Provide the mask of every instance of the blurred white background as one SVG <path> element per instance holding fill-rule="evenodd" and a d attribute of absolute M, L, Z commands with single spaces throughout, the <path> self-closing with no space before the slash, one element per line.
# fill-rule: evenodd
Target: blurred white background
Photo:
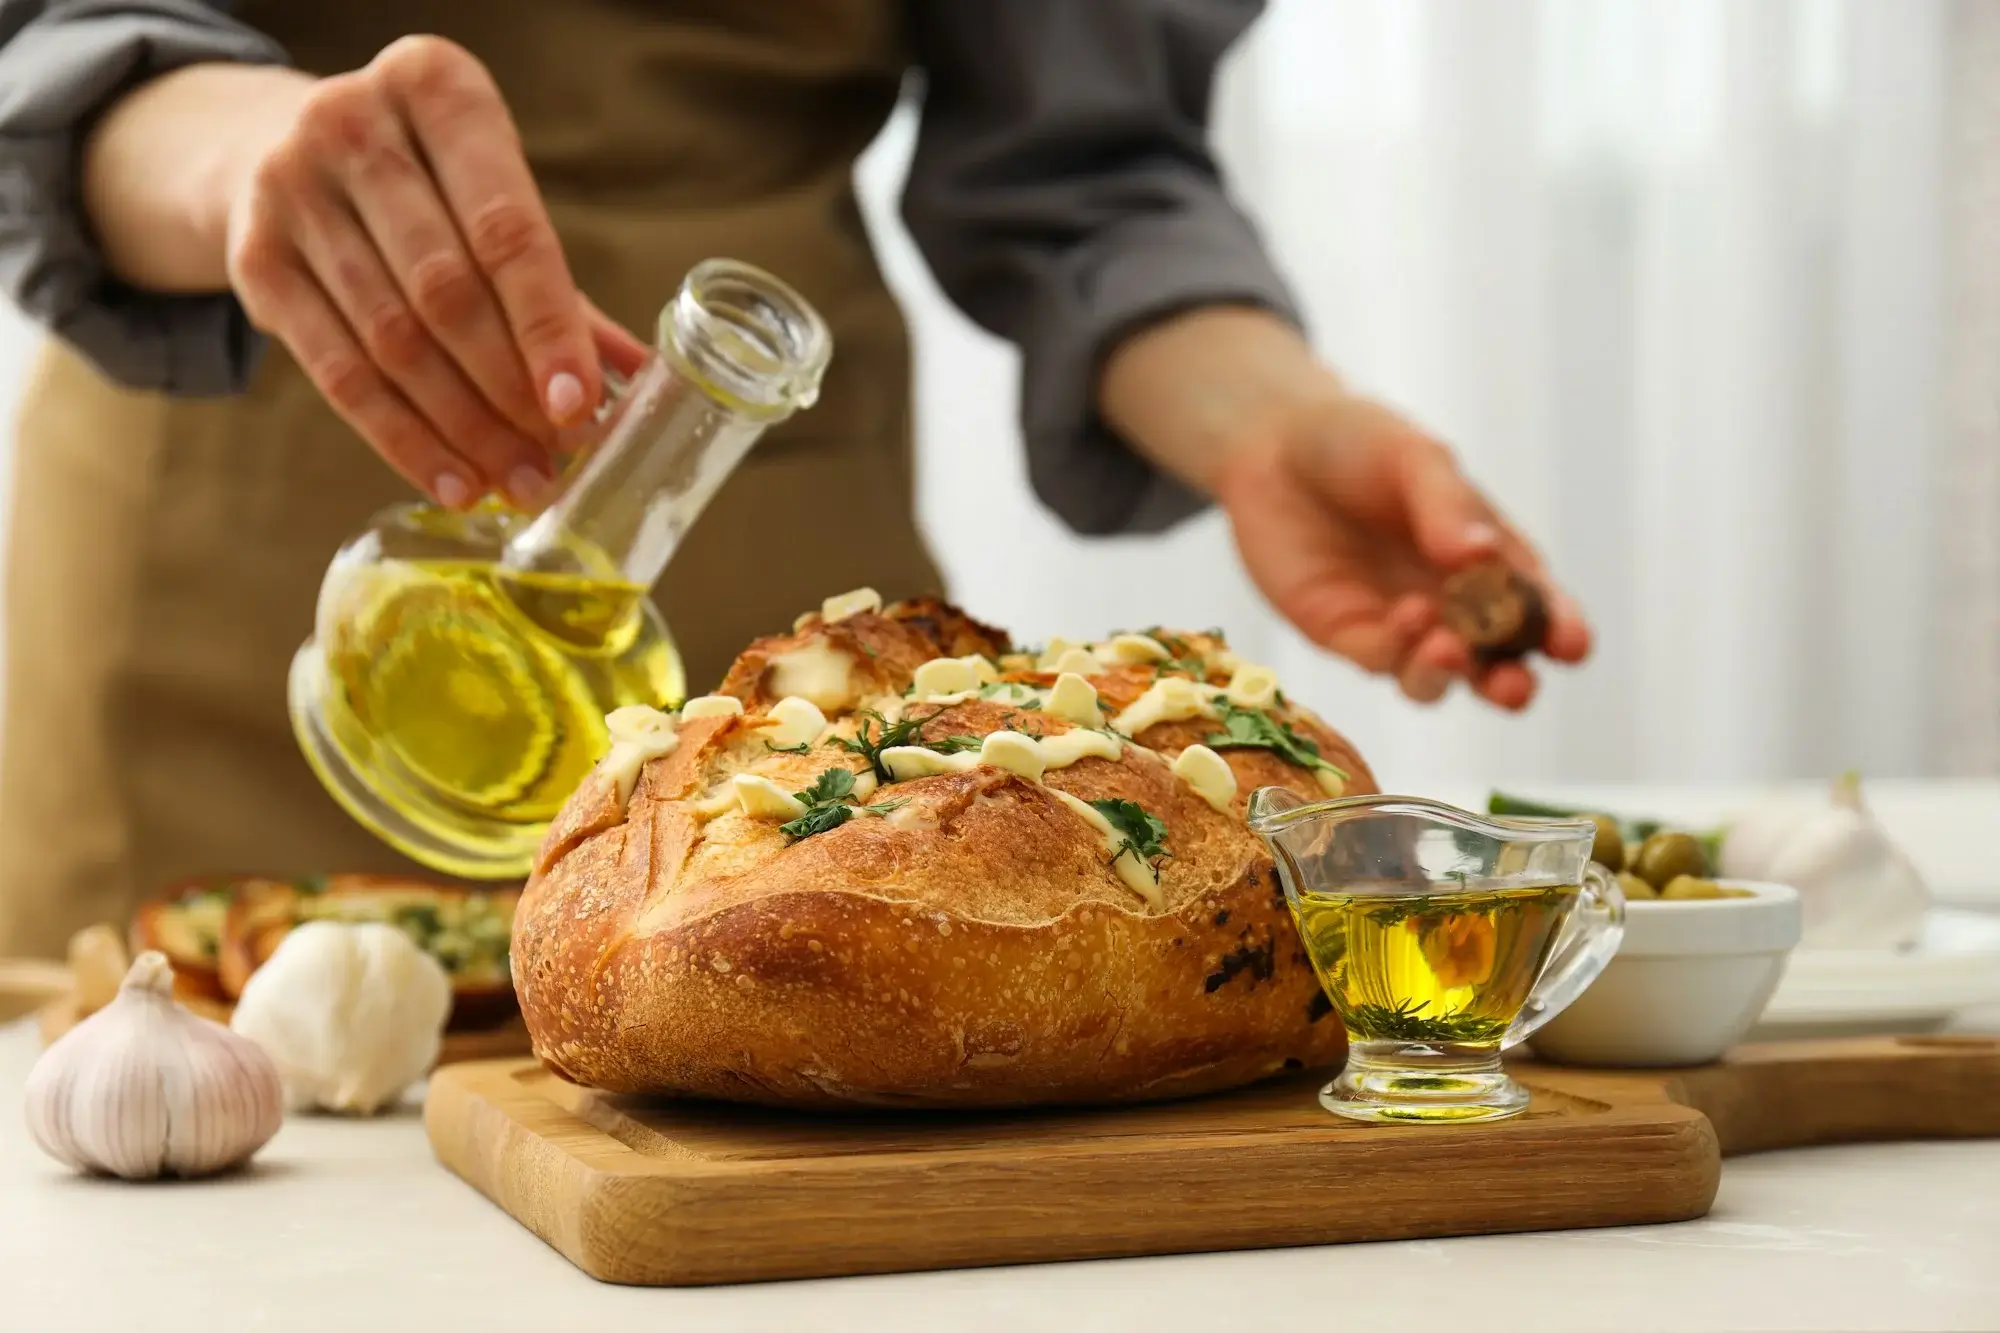
<path fill-rule="evenodd" d="M 1356 740 L 1390 784 L 1536 778 L 1752 779 L 1825 775 L 1852 764 L 1875 776 L 1923 774 L 1939 767 L 1937 477 L 1940 425 L 1951 3 L 1905 0 L 1276 0 L 1224 74 L 1216 138 L 1229 175 L 1302 296 L 1317 346 L 1354 382 L 1395 402 L 1441 433 L 1538 543 L 1593 616 L 1602 648 L 1583 670 L 1555 673 L 1528 715 L 1508 719 L 1463 698 L 1426 710 L 1314 649 L 1274 619 L 1239 572 L 1225 527 L 1215 514 L 1163 539 L 1087 543 L 1065 534 L 1030 496 L 1012 424 L 1014 360 L 944 303 L 892 216 L 911 125 L 894 126 L 863 173 L 872 217 L 913 320 L 921 365 L 924 513 L 960 600 L 1027 639 L 1137 623 L 1219 624 Z M 981 523 L 960 521 L 969 495 L 981 496 Z"/>
<path fill-rule="evenodd" d="M 1954 59 L 1968 0 L 1276 0 L 1223 76 L 1216 137 L 1231 179 L 1304 299 L 1316 344 L 1352 381 L 1401 405 L 1444 436 L 1537 541 L 1595 619 L 1601 648 L 1585 669 L 1553 673 L 1531 712 L 1513 719 L 1461 698 L 1427 710 L 1305 644 L 1276 621 L 1240 574 L 1223 524 L 1212 514 L 1164 538 L 1089 543 L 1067 535 L 1029 494 L 1016 434 L 1014 357 L 944 302 L 895 219 L 895 198 L 913 127 L 900 117 L 863 166 L 864 195 L 891 274 L 910 311 L 919 359 L 923 514 L 959 600 L 1027 639 L 1140 623 L 1218 624 L 1354 738 L 1388 785 L 1565 779 L 1745 780 L 1826 774 L 1852 764 L 1880 777 L 1994 763 L 2000 755 L 1946 746 L 1960 716 L 2000 711 L 2000 632 L 1950 659 L 1942 626 L 1991 589 L 1947 577 L 1938 533 L 1954 515 L 1944 471 Z M 0 314 L 0 410 L 11 420 L 28 331 Z M 1999 374 L 1987 360 L 1969 391 L 1988 403 Z M 964 523 L 965 497 L 979 496 L 980 523 Z"/>

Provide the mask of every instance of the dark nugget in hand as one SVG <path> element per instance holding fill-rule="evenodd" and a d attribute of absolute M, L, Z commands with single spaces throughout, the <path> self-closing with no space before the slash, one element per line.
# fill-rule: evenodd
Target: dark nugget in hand
<path fill-rule="evenodd" d="M 1478 665 L 1487 666 L 1518 659 L 1541 647 L 1548 628 L 1547 608 L 1538 588 L 1505 562 L 1494 558 L 1451 575 L 1442 589 L 1442 623 L 1469 643 Z"/>

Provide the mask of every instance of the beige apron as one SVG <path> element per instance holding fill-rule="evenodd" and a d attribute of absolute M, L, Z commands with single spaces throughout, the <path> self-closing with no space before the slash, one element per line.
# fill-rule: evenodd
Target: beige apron
<path fill-rule="evenodd" d="M 58 954 L 72 930 L 99 920 L 123 921 L 139 899 L 182 875 L 252 869 L 281 873 L 413 868 L 339 810 L 299 756 L 286 715 L 288 661 L 307 634 L 326 561 L 379 508 L 413 494 L 334 414 L 280 348 L 274 347 L 247 396 L 182 402 L 116 389 L 68 351 L 52 348 L 37 369 L 19 424 L 6 601 L 6 703 L 0 751 L 0 953 Z M 868 583 L 889 597 L 938 590 L 939 578 L 914 524 L 906 329 L 873 259 L 852 190 L 852 163 L 892 110 L 905 62 L 899 5 L 881 0 L 786 0 L 782 3 L 598 0 L 250 0 L 241 12 L 318 74 L 356 68 L 401 34 L 428 31 L 458 40 L 488 64 L 510 102 L 580 287 L 614 318 L 650 340 L 657 311 L 695 261 L 721 254 L 762 265 L 797 285 L 830 321 L 836 350 L 818 406 L 767 435 L 698 523 L 663 580 L 657 598 L 686 655 L 692 689 L 713 684 L 740 646 L 835 592 Z"/>

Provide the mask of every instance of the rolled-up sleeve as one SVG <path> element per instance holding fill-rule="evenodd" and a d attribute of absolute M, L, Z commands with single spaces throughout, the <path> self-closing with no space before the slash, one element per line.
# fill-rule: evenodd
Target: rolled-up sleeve
<path fill-rule="evenodd" d="M 145 292 L 111 274 L 91 231 L 81 198 L 80 168 L 83 139 L 98 116 L 122 95 L 151 77 L 200 61 L 286 64 L 282 47 L 230 17 L 224 6 L 184 0 L 0 0 L 0 288 L 27 316 L 70 344 L 110 378 L 129 386 L 195 397 L 241 390 L 253 372 L 262 344 L 234 296 L 226 292 L 180 294 Z"/>
<path fill-rule="evenodd" d="M 1035 493 L 1073 530 L 1088 534 L 1160 531 L 1201 509 L 1205 499 L 1146 461 L 1110 431 L 1096 411 L 1096 385 L 1105 357 L 1121 337 L 1149 322 L 1194 305 L 1255 304 L 1298 324 L 1297 307 L 1250 221 L 1230 200 L 1207 143 L 1209 104 L 1217 62 L 1263 9 L 1261 0 L 921 0 L 913 9 L 913 30 L 925 84 L 920 130 L 903 202 L 903 217 L 941 288 L 970 318 L 1021 349 L 1021 424 Z"/>

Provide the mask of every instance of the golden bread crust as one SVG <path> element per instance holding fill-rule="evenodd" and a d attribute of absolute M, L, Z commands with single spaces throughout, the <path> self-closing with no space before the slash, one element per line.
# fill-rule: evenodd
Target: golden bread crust
<path fill-rule="evenodd" d="M 1001 1106 L 1150 1100 L 1216 1090 L 1341 1058 L 1345 1040 L 1307 963 L 1266 849 L 1245 825 L 1246 799 L 1259 785 L 1283 785 L 1312 800 L 1327 795 L 1313 772 L 1266 748 L 1221 748 L 1238 788 L 1225 814 L 1169 767 L 1181 750 L 1218 733 L 1214 717 L 1162 722 L 1139 732 L 1116 758 L 1086 757 L 1032 779 L 986 763 L 883 785 L 860 798 L 896 807 L 794 840 L 773 819 L 715 806 L 733 774 L 749 772 L 797 793 L 832 766 L 868 776 L 870 759 L 840 744 L 875 722 L 852 708 L 825 710 L 831 729 L 804 753 L 781 752 L 763 742 L 776 659 L 826 644 L 852 657 L 857 706 L 923 719 L 912 743 L 1011 730 L 1054 738 L 1074 729 L 1057 715 L 991 698 L 924 703 L 902 698 L 917 667 L 938 656 L 985 656 L 1004 679 L 1052 686 L 1054 673 L 1024 668 L 1001 634 L 938 602 L 905 603 L 759 641 L 737 658 L 720 691 L 743 700 L 746 715 L 682 721 L 674 750 L 644 764 L 627 802 L 603 768 L 579 789 L 549 831 L 515 917 L 513 978 L 537 1056 L 566 1079 L 609 1091 L 694 1096 L 793 1106 Z M 1058 794 L 1133 802 L 1167 826 L 1156 910 L 1115 871 L 1103 835 Z M 1346 773 L 1347 793 L 1373 792 L 1373 777 L 1347 741 L 1290 702 L 1271 711 Z M 1092 674 L 1107 718 L 1143 695 L 1158 676 L 1154 666 L 1116 666 Z M 1219 639 L 1177 636 L 1226 664 Z"/>

